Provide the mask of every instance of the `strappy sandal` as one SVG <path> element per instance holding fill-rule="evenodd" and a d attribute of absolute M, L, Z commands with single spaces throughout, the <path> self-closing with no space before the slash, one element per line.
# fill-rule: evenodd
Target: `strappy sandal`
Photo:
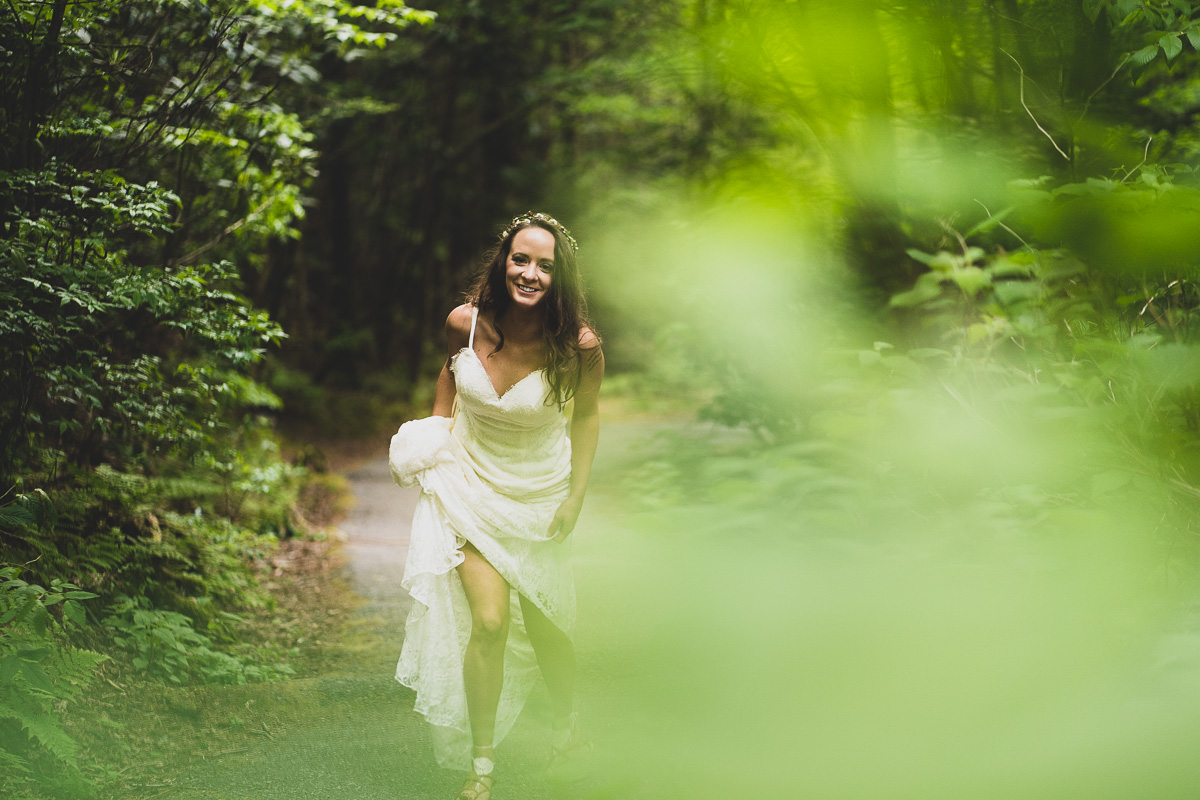
<path fill-rule="evenodd" d="M 492 790 L 495 782 L 492 773 L 494 766 L 494 762 L 491 757 L 477 755 L 472 758 L 472 770 L 456 800 L 491 800 Z M 490 753 L 492 748 L 488 747 L 483 749 Z"/>
<path fill-rule="evenodd" d="M 472 774 L 467 779 L 455 800 L 491 800 L 494 778 L 490 775 L 478 775 Z"/>
<path fill-rule="evenodd" d="M 577 712 L 570 714 L 569 725 L 565 732 L 553 731 L 550 758 L 547 769 L 550 774 L 577 771 L 578 766 L 590 756 L 594 750 L 594 743 L 583 735 L 578 724 Z"/>

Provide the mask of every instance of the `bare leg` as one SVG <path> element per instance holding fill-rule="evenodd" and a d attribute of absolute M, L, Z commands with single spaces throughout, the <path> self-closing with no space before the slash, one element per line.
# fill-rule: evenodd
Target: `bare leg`
<path fill-rule="evenodd" d="M 469 542 L 463 548 L 465 559 L 458 570 L 472 613 L 472 631 L 465 657 L 464 678 L 475 755 L 491 758 L 497 707 L 503 679 L 503 660 L 510 619 L 510 588 L 507 582 Z"/>
<path fill-rule="evenodd" d="M 573 710 L 576 670 L 576 661 L 574 647 L 568 636 L 550 621 L 534 603 L 521 595 L 520 600 L 526 630 L 534 648 L 538 663 L 551 698 L 554 728 L 567 727 Z"/>

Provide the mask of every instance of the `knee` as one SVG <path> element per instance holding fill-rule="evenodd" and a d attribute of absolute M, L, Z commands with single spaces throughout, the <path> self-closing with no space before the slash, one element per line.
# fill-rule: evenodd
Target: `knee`
<path fill-rule="evenodd" d="M 507 636 L 509 625 L 509 615 L 500 609 L 488 609 L 472 613 L 472 636 L 480 641 L 488 643 L 503 643 Z"/>

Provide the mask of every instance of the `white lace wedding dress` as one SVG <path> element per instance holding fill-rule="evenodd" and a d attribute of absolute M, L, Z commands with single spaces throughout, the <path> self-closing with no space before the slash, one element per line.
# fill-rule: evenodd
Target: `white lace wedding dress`
<path fill-rule="evenodd" d="M 471 740 L 463 677 L 464 656 L 471 630 L 470 610 L 456 567 L 464 560 L 460 548 L 468 540 L 512 586 L 510 630 L 504 662 L 504 680 L 497 715 L 495 742 L 499 743 L 513 725 L 537 676 L 537 663 L 524 627 L 517 592 L 536 604 L 551 622 L 569 635 L 575 623 L 575 593 L 565 545 L 546 538 L 549 523 L 569 490 L 571 450 L 566 418 L 556 404 L 545 402 L 549 389 L 543 370 L 534 371 L 499 396 L 473 347 L 477 309 L 473 310 L 469 344 L 450 361 L 458 394 L 453 420 L 437 416 L 404 424 L 391 442 L 392 474 L 401 485 L 421 485 L 402 585 L 414 599 L 395 678 L 417 692 L 415 707 L 433 726 L 435 755 L 442 766 L 470 769 Z"/>

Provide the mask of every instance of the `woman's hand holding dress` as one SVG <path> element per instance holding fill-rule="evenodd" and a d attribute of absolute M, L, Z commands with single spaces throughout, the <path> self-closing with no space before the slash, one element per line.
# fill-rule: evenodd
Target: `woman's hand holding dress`
<path fill-rule="evenodd" d="M 582 506 L 582 497 L 570 497 L 560 505 L 553 518 L 548 529 L 548 536 L 559 542 L 563 541 L 572 531 L 575 525 Z"/>

